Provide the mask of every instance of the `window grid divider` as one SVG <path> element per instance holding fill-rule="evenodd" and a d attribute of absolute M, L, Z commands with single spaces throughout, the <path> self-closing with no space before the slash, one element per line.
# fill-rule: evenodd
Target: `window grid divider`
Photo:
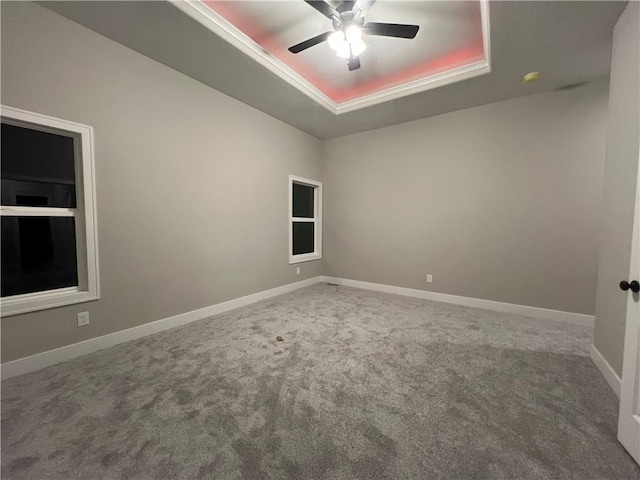
<path fill-rule="evenodd" d="M 42 207 L 20 206 L 2 206 L 0 209 L 0 216 L 12 217 L 13 216 L 25 216 L 48 217 L 72 217 L 77 218 L 79 215 L 79 210 L 77 209 L 52 207 Z"/>

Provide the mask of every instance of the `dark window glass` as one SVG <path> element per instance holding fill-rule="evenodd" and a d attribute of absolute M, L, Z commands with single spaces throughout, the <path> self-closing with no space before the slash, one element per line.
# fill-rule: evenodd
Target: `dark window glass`
<path fill-rule="evenodd" d="M 310 218 L 314 218 L 314 187 L 293 183 L 293 217 Z"/>
<path fill-rule="evenodd" d="M 74 153 L 74 138 L 35 130 L 3 123 L 1 133 L 1 163 L 2 191 L 1 195 L 2 205 L 19 206 L 42 206 L 72 208 L 76 208 Z"/>
<path fill-rule="evenodd" d="M 308 253 L 312 253 L 314 250 L 314 222 L 293 222 L 293 250 L 292 254 L 295 255 Z"/>
<path fill-rule="evenodd" d="M 76 258 L 75 219 L 71 217 L 5 217 L 1 219 L 2 238 L 1 257 L 1 280 L 0 289 L 2 297 L 48 290 L 79 285 Z"/>

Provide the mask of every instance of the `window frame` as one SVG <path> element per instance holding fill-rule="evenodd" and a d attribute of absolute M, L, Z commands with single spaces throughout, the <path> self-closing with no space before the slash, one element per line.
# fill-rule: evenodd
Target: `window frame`
<path fill-rule="evenodd" d="M 0 105 L 0 115 L 2 123 L 74 138 L 74 158 L 76 193 L 76 208 L 13 206 L 0 206 L 0 216 L 52 216 L 73 217 L 75 221 L 77 266 L 78 272 L 78 286 L 62 288 L 10 296 L 0 298 L 0 315 L 4 317 L 73 304 L 97 300 L 100 299 L 97 234 L 97 222 L 95 194 L 95 173 L 93 127 L 37 113 Z"/>
<path fill-rule="evenodd" d="M 289 175 L 289 215 L 289 264 L 293 264 L 321 259 L 322 253 L 322 182 L 298 176 Z M 314 218 L 300 217 L 293 217 L 293 184 L 298 184 L 314 188 Z M 305 222 L 314 223 L 314 251 L 309 253 L 293 255 L 293 222 Z"/>

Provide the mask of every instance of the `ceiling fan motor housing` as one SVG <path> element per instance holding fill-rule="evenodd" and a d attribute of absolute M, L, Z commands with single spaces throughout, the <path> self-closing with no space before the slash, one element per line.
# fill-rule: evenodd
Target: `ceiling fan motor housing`
<path fill-rule="evenodd" d="M 356 25 L 360 27 L 364 26 L 364 18 L 361 14 L 360 10 L 355 11 L 347 10 L 340 13 L 340 17 L 333 16 L 333 27 L 335 31 L 341 30 L 345 30 L 351 25 Z"/>

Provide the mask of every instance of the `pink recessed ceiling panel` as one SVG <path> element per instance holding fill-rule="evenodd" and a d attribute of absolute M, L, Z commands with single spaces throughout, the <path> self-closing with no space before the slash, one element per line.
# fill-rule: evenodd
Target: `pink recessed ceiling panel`
<path fill-rule="evenodd" d="M 226 1 L 208 0 L 201 3 L 256 46 L 271 63 L 274 59 L 323 94 L 339 110 L 341 105 L 394 92 L 395 97 L 464 79 L 489 71 L 488 32 L 488 9 L 486 0 L 456 1 L 439 1 L 377 0 L 365 13 L 365 22 L 378 22 L 419 25 L 419 30 L 414 39 L 385 37 L 374 35 L 364 35 L 363 39 L 367 48 L 360 56 L 361 68 L 350 72 L 345 60 L 338 57 L 326 41 L 296 54 L 291 53 L 288 48 L 307 39 L 326 32 L 333 32 L 332 21 L 302 0 L 274 1 Z M 337 8 L 342 2 L 327 2 Z"/>

